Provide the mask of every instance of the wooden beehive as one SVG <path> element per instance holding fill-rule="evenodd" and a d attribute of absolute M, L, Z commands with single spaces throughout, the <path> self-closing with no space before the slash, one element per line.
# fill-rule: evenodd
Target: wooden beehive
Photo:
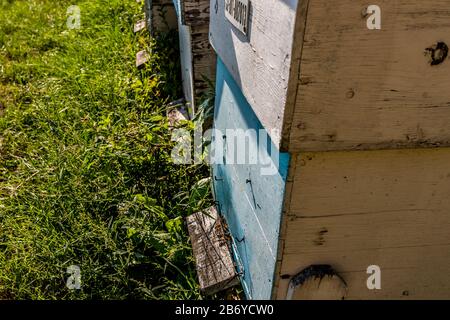
<path fill-rule="evenodd" d="M 351 299 L 417 299 L 450 298 L 450 90 L 450 62 L 448 56 L 450 41 L 450 12 L 447 0 L 417 0 L 377 1 L 381 28 L 369 28 L 368 21 L 374 17 L 368 2 L 359 0 L 298 0 L 281 1 L 211 0 L 210 40 L 218 56 L 216 86 L 215 129 L 265 129 L 271 137 L 269 147 L 258 139 L 249 138 L 249 144 L 258 147 L 267 158 L 277 160 L 277 173 L 261 176 L 259 164 L 214 164 L 213 169 L 215 193 L 221 213 L 227 221 L 235 244 L 235 250 L 244 271 L 241 280 L 248 297 L 257 299 L 329 297 Z M 381 289 L 369 289 L 367 268 L 374 265 L 381 269 Z M 328 290 L 314 285 L 297 286 L 290 290 L 289 285 L 311 283 L 304 274 L 330 278 Z M 333 270 L 323 274 L 319 270 Z"/>
<path fill-rule="evenodd" d="M 209 0 L 173 0 L 174 2 L 178 18 L 178 26 L 180 42 L 180 52 L 182 72 L 183 88 L 184 95 L 186 100 L 194 110 L 197 102 L 202 95 L 208 88 L 208 81 L 214 82 L 215 78 L 216 56 L 208 40 L 209 32 Z"/>

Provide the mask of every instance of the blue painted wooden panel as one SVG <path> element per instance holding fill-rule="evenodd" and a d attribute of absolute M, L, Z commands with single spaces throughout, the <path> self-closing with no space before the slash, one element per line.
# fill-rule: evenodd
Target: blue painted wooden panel
<path fill-rule="evenodd" d="M 218 201 L 219 209 L 226 219 L 236 246 L 235 254 L 237 259 L 242 262 L 243 271 L 242 282 L 247 297 L 251 299 L 270 299 L 273 281 L 276 260 L 282 208 L 289 161 L 289 155 L 285 153 L 280 153 L 269 138 L 263 140 L 257 134 L 248 138 L 248 148 L 255 147 L 259 150 L 260 161 L 256 164 L 249 164 L 217 163 L 212 165 L 216 201 Z M 217 130 L 213 136 L 213 149 L 221 147 L 220 141 L 222 141 L 225 156 L 232 154 L 232 137 L 231 132 L 226 132 L 227 129 L 257 130 L 264 129 L 237 85 L 220 59 L 217 64 L 215 119 L 214 129 L 221 131 L 220 135 Z M 270 175 L 263 175 L 261 170 L 267 169 L 269 161 L 272 165 L 276 165 L 276 170 Z"/>

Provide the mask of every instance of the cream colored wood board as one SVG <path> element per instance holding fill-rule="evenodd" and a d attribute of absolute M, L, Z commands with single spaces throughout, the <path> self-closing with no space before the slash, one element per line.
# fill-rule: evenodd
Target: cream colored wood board
<path fill-rule="evenodd" d="M 366 25 L 368 16 L 363 16 L 369 2 L 361 0 L 342 0 L 338 1 L 310 0 L 307 12 L 304 42 L 295 44 L 303 47 L 297 101 L 294 111 L 289 151 L 313 151 L 446 146 L 450 145 L 450 61 L 447 57 L 440 65 L 430 65 L 429 49 L 441 41 L 450 46 L 450 4 L 448 0 L 413 1 L 409 0 L 380 0 L 375 3 L 381 8 L 381 30 L 369 30 Z"/>

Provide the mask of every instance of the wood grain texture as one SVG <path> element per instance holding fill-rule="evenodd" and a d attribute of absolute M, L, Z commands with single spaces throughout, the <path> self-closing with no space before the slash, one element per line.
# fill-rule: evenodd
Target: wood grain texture
<path fill-rule="evenodd" d="M 144 19 L 137 21 L 134 26 L 133 31 L 135 33 L 137 33 L 145 29 L 146 29 L 147 25 L 146 25 L 147 23 L 145 19 Z"/>
<path fill-rule="evenodd" d="M 363 17 L 362 12 L 369 4 L 365 0 L 342 0 L 338 2 L 322 0 L 311 0 L 308 9 L 304 39 L 297 101 L 293 117 L 289 151 L 312 151 L 366 149 L 379 149 L 444 146 L 450 146 L 450 93 L 448 89 L 450 82 L 450 61 L 447 57 L 440 65 L 431 65 L 425 50 L 440 42 L 450 45 L 450 8 L 448 0 L 411 1 L 407 0 L 381 0 L 375 3 L 381 7 L 381 30 L 368 30 L 366 23 L 367 17 Z"/>
<path fill-rule="evenodd" d="M 286 299 L 289 300 L 344 300 L 347 293 L 347 285 L 340 275 L 328 265 L 312 265 L 302 270 L 299 274 L 297 274 L 291 278 Z"/>
<path fill-rule="evenodd" d="M 194 91 L 194 95 L 196 99 L 200 98 L 208 89 L 214 89 L 209 87 L 209 83 L 215 85 L 216 69 L 216 55 L 209 41 L 209 22 L 201 25 L 197 24 L 191 26 L 191 41 L 193 61 Z"/>
<path fill-rule="evenodd" d="M 136 67 L 139 69 L 143 68 L 145 65 L 149 60 L 149 54 L 146 50 L 142 50 L 136 53 Z"/>
<path fill-rule="evenodd" d="M 211 7 L 210 40 L 215 50 L 226 66 L 264 127 L 268 130 L 275 145 L 280 148 L 289 81 L 292 64 L 293 39 L 298 0 L 287 0 L 281 1 L 265 0 L 251 1 L 249 21 L 248 36 L 244 35 L 238 30 L 225 18 L 224 7 L 225 1 L 211 0 Z"/>
<path fill-rule="evenodd" d="M 189 216 L 186 220 L 196 262 L 197 272 L 201 291 L 209 295 L 216 293 L 239 283 L 239 278 L 236 271 L 227 242 L 221 219 L 218 215 L 214 206 L 203 212 L 199 212 Z"/>
<path fill-rule="evenodd" d="M 278 284 L 274 297 L 284 299 L 289 281 L 284 275 L 292 276 L 311 264 L 330 264 L 348 283 L 348 299 L 386 299 L 401 298 L 417 299 L 450 298 L 450 165 L 450 148 L 368 151 L 305 153 L 298 156 L 289 206 L 286 210 L 286 225 L 281 236 L 284 242 L 281 266 L 277 272 Z M 382 290 L 367 290 L 366 283 L 368 276 L 366 270 L 369 265 L 380 265 L 382 273 Z"/>
<path fill-rule="evenodd" d="M 177 17 L 175 8 L 172 0 L 146 0 L 146 13 L 147 25 L 149 28 L 151 33 L 158 32 L 165 32 L 169 30 L 177 28 Z"/>

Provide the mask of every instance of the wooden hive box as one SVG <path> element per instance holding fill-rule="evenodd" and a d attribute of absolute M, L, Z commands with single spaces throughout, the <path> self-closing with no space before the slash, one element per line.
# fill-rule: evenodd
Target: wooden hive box
<path fill-rule="evenodd" d="M 375 7 L 362 0 L 293 0 L 281 1 L 211 0 L 210 41 L 217 54 L 216 103 L 213 148 L 226 159 L 212 164 L 215 194 L 221 213 L 227 220 L 233 240 L 236 259 L 243 271 L 241 281 L 248 297 L 256 299 L 278 298 L 415 299 L 450 298 L 450 78 L 450 61 L 447 54 L 450 41 L 450 9 L 448 1 L 440 0 L 378 0 Z M 233 163 L 236 136 L 247 136 L 247 150 L 258 149 L 259 162 Z M 380 267 L 373 275 L 381 275 L 381 289 L 370 286 L 373 266 Z M 240 130 L 265 130 L 270 138 L 268 142 L 256 135 L 235 131 Z M 269 174 L 261 170 L 271 165 L 277 168 Z M 329 279 L 318 285 L 310 285 L 317 279 Z"/>
<path fill-rule="evenodd" d="M 180 44 L 180 52 L 182 72 L 183 90 L 186 101 L 190 104 L 193 110 L 195 110 L 195 105 L 208 88 L 208 81 L 214 82 L 215 78 L 216 58 L 215 52 L 213 51 L 208 39 L 209 33 L 209 0 L 173 0 L 176 10 L 178 18 L 178 25 Z"/>
<path fill-rule="evenodd" d="M 145 8 L 146 19 L 145 23 L 148 30 L 153 34 L 156 32 L 166 32 L 172 29 L 177 29 L 177 18 L 174 5 L 172 0 L 144 0 Z"/>

